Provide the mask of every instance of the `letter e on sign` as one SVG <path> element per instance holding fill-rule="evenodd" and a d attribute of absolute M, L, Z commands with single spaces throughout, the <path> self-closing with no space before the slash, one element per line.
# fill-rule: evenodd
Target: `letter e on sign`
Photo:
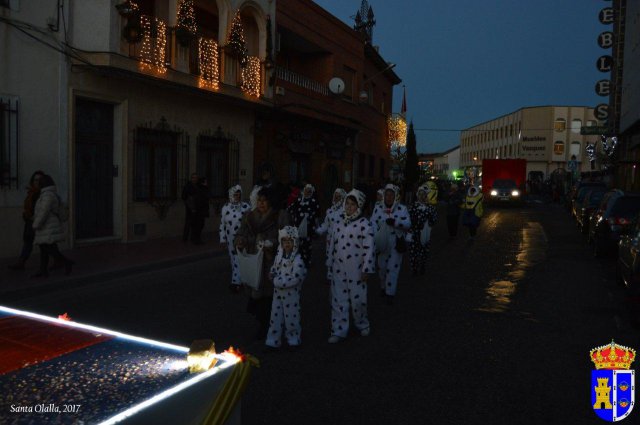
<path fill-rule="evenodd" d="M 606 49 L 608 49 L 612 47 L 614 42 L 614 36 L 612 32 L 608 31 L 601 33 L 598 37 L 598 44 L 601 48 Z"/>
<path fill-rule="evenodd" d="M 601 120 L 607 120 L 609 117 L 609 105 L 607 104 L 601 104 L 597 105 L 594 111 L 594 115 L 596 119 Z"/>
<path fill-rule="evenodd" d="M 613 59 L 611 56 L 607 55 L 602 55 L 604 56 L 599 57 L 597 61 L 597 69 L 601 72 L 610 72 L 612 68 L 613 64 Z"/>
<path fill-rule="evenodd" d="M 600 96 L 609 96 L 611 93 L 611 81 L 609 80 L 601 80 L 596 83 L 595 89 L 596 93 Z"/>
<path fill-rule="evenodd" d="M 602 24 L 607 25 L 612 24 L 614 21 L 614 13 L 613 8 L 609 7 L 602 9 L 599 14 L 599 20 Z"/>

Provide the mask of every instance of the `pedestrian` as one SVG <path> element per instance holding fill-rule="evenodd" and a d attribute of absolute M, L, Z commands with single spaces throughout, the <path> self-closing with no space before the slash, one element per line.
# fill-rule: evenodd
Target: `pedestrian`
<path fill-rule="evenodd" d="M 54 181 L 49 175 L 42 175 L 40 178 L 40 194 L 34 208 L 33 224 L 32 225 L 35 232 L 34 243 L 38 245 L 40 250 L 40 267 L 38 272 L 31 277 L 48 277 L 48 269 L 49 257 L 53 257 L 59 264 L 64 264 L 65 270 L 65 274 L 70 275 L 74 262 L 61 254 L 57 245 L 57 243 L 65 240 L 65 232 L 62 224 L 67 218 L 61 201 L 58 195 Z"/>
<path fill-rule="evenodd" d="M 224 205 L 221 211 L 220 229 L 219 230 L 220 243 L 226 246 L 230 257 L 232 271 L 231 282 L 228 288 L 234 293 L 238 293 L 241 288 L 241 283 L 238 266 L 237 253 L 233 243 L 242 221 L 243 216 L 250 210 L 250 206 L 247 202 L 242 202 L 242 189 L 239 184 L 230 188 L 228 192 L 229 196 L 229 202 Z"/>
<path fill-rule="evenodd" d="M 344 204 L 344 212 L 343 219 L 337 222 L 330 243 L 331 254 L 327 262 L 331 280 L 331 302 L 332 312 L 331 335 L 327 342 L 332 343 L 338 343 L 347 336 L 349 328 L 349 314 L 350 308 L 354 321 L 354 325 L 359 331 L 361 336 L 368 336 L 370 332 L 370 325 L 367 312 L 367 282 L 370 274 L 375 273 L 375 254 L 373 229 L 370 222 L 362 214 L 366 201 L 366 195 L 358 190 L 353 190 L 347 194 Z"/>
<path fill-rule="evenodd" d="M 468 241 L 473 242 L 475 238 L 483 213 L 483 196 L 476 186 L 471 186 L 468 190 L 462 206 L 464 211 L 463 214 L 463 225 L 468 227 L 470 236 Z"/>
<path fill-rule="evenodd" d="M 447 207 L 446 211 L 447 217 L 447 223 L 449 235 L 451 239 L 455 238 L 457 234 L 460 212 L 461 205 L 463 202 L 463 198 L 457 184 L 452 184 L 448 193 L 447 200 Z"/>
<path fill-rule="evenodd" d="M 198 189 L 198 177 L 197 173 L 192 173 L 189 181 L 183 188 L 181 199 L 183 200 L 185 207 L 185 221 L 183 233 L 183 242 L 187 242 L 188 240 L 194 224 L 194 217 L 196 213 L 196 209 L 195 200 Z"/>
<path fill-rule="evenodd" d="M 272 165 L 267 163 L 261 166 L 260 178 L 256 183 L 250 195 L 250 202 L 252 209 L 256 208 L 258 194 L 261 188 L 268 188 L 271 194 L 272 202 L 271 207 L 277 210 L 284 209 L 287 207 L 287 201 L 288 195 L 286 187 L 275 179 L 272 172 Z"/>
<path fill-rule="evenodd" d="M 319 202 L 314 198 L 315 188 L 310 184 L 306 184 L 300 196 L 287 208 L 293 220 L 293 224 L 299 228 L 299 244 L 300 254 L 304 261 L 307 268 L 311 267 L 312 251 L 312 239 L 315 233 L 319 216 Z M 302 229 L 300 227 L 306 220 L 306 228 Z"/>
<path fill-rule="evenodd" d="M 381 288 L 381 296 L 386 297 L 387 304 L 392 305 L 397 291 L 398 279 L 401 267 L 403 255 L 407 251 L 406 234 L 411 226 L 410 216 L 406 207 L 398 201 L 400 189 L 392 184 L 388 184 L 385 188 L 383 205 L 372 218 L 372 224 L 376 233 L 376 249 L 378 253 L 378 270 Z"/>
<path fill-rule="evenodd" d="M 334 192 L 332 200 L 333 202 L 332 206 L 327 209 L 323 223 L 316 229 L 316 233 L 319 235 L 327 234 L 326 241 L 326 258 L 328 259 L 330 254 L 329 247 L 337 222 L 343 219 L 344 209 L 344 200 L 347 192 L 341 188 L 337 188 Z"/>
<path fill-rule="evenodd" d="M 429 257 L 430 251 L 430 244 L 431 228 L 437 223 L 438 217 L 436 207 L 428 202 L 429 188 L 426 186 L 422 186 L 417 189 L 416 200 L 409 211 L 411 222 L 411 241 L 409 247 L 409 253 L 411 268 L 414 276 L 419 274 L 424 275 L 426 271 L 426 261 Z"/>
<path fill-rule="evenodd" d="M 23 211 L 22 215 L 24 223 L 23 232 L 23 246 L 19 258 L 17 262 L 8 266 L 12 270 L 24 270 L 26 262 L 30 256 L 33 249 L 35 234 L 33 227 L 34 208 L 40 194 L 40 181 L 45 172 L 38 170 L 32 174 L 27 187 L 27 195 L 23 203 Z"/>
<path fill-rule="evenodd" d="M 428 196 L 427 203 L 430 205 L 436 206 L 438 201 L 438 196 L 439 190 L 437 184 L 432 180 L 430 180 L 425 183 L 425 185 L 428 191 Z"/>
<path fill-rule="evenodd" d="M 286 340 L 290 348 L 298 347 L 301 343 L 301 316 L 300 297 L 302 284 L 306 276 L 307 271 L 302 258 L 298 251 L 298 228 L 291 226 L 285 226 L 279 233 L 279 244 L 277 253 L 269 274 L 269 278 L 273 283 L 274 288 L 269 331 L 266 340 L 266 345 L 275 348 L 281 347 L 282 333 L 284 327 Z"/>
<path fill-rule="evenodd" d="M 246 250 L 248 254 L 255 254 L 261 249 L 263 253 L 261 280 L 258 289 L 248 288 L 249 299 L 247 307 L 247 311 L 255 317 L 259 324 L 257 339 L 262 339 L 266 337 L 269 324 L 273 290 L 273 286 L 268 277 L 269 270 L 274 261 L 277 247 L 279 230 L 291 224 L 291 219 L 286 210 L 279 210 L 272 206 L 272 194 L 269 188 L 263 188 L 257 193 L 256 208 L 244 215 L 242 219 L 240 228 L 236 235 L 234 243 L 236 250 Z"/>

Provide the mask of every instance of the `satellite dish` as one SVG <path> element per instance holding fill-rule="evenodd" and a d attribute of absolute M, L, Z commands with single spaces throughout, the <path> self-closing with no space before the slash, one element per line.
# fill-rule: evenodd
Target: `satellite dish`
<path fill-rule="evenodd" d="M 345 88 L 345 84 L 343 80 L 341 78 L 335 77 L 330 80 L 329 84 L 329 88 L 331 92 L 337 95 L 341 94 L 343 93 Z"/>

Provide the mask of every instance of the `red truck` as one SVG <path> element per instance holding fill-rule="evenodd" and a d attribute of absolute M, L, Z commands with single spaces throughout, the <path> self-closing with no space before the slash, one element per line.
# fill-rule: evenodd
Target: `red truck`
<path fill-rule="evenodd" d="M 522 198 L 525 193 L 526 183 L 526 160 L 522 159 L 484 159 L 482 162 L 482 190 L 485 200 L 498 203 L 509 202 L 521 202 Z"/>

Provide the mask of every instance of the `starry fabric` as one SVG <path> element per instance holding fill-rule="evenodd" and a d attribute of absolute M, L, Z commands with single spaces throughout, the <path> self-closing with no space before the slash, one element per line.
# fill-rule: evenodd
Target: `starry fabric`
<path fill-rule="evenodd" d="M 301 341 L 301 322 L 300 299 L 301 287 L 307 272 L 305 265 L 301 256 L 294 251 L 285 255 L 281 245 L 274 263 L 270 270 L 273 280 L 274 289 L 269 330 L 265 344 L 272 347 L 281 347 L 283 328 L 287 342 L 290 346 L 300 345 Z M 285 237 L 292 237 L 297 240 L 297 229 L 293 227 L 285 227 L 280 233 L 280 240 Z"/>
<path fill-rule="evenodd" d="M 397 238 L 406 238 L 407 231 L 411 226 L 411 220 L 407 208 L 396 201 L 393 206 L 389 208 L 383 204 L 382 206 L 372 218 L 372 223 L 376 232 L 384 226 L 390 226 L 385 221 L 390 218 L 394 220 L 394 224 L 389 232 L 388 239 L 388 245 L 393 248 L 384 253 L 379 253 L 378 258 L 378 270 L 380 281 L 381 289 L 384 289 L 386 294 L 393 296 L 396 294 L 399 274 L 402 262 L 403 255 L 395 249 Z"/>
<path fill-rule="evenodd" d="M 362 279 L 363 274 L 370 274 L 375 272 L 375 253 L 372 226 L 367 218 L 362 217 L 346 223 L 343 219 L 337 223 L 330 244 L 331 254 L 327 261 L 331 281 L 332 335 L 346 338 L 349 327 L 349 306 L 354 319 L 354 326 L 360 330 L 369 329 L 369 324 L 367 313 L 367 285 Z"/>
<path fill-rule="evenodd" d="M 237 259 L 237 254 L 233 243 L 237 232 L 240 228 L 243 216 L 252 209 L 247 202 L 241 202 L 237 203 L 229 202 L 222 207 L 219 234 L 221 244 L 226 242 L 231 263 L 232 271 L 232 278 L 231 283 L 234 285 L 241 285 Z"/>
<path fill-rule="evenodd" d="M 307 234 L 310 237 L 300 238 L 300 253 L 307 267 L 309 267 L 311 263 L 311 237 L 315 232 L 316 225 L 319 215 L 319 205 L 316 199 L 312 197 L 306 198 L 303 193 L 287 208 L 292 218 L 294 226 L 299 226 L 306 215 L 307 221 Z"/>
<path fill-rule="evenodd" d="M 426 261 L 430 253 L 430 242 L 429 240 L 423 245 L 420 237 L 425 226 L 432 227 L 437 223 L 438 216 L 436 208 L 432 205 L 426 205 L 421 202 L 415 202 L 410 209 L 411 227 L 411 242 L 409 246 L 409 256 L 411 267 L 413 272 L 424 271 Z"/>

